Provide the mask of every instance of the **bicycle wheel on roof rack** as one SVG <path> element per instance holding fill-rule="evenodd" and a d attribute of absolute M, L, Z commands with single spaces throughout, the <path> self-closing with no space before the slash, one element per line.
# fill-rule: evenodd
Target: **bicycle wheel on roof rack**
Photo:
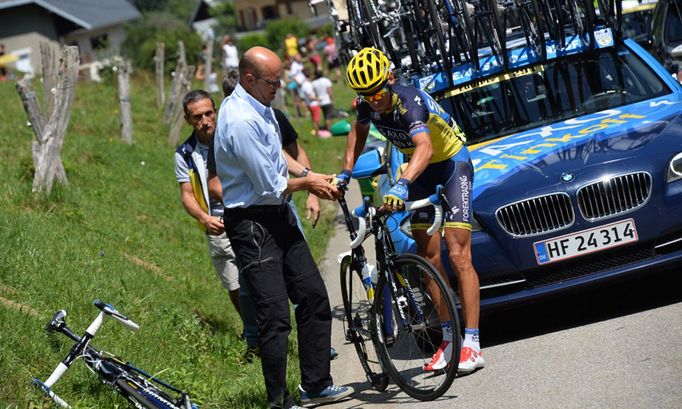
<path fill-rule="evenodd" d="M 418 39 L 424 49 L 421 64 L 424 74 L 428 74 L 431 69 L 438 71 L 446 71 L 445 61 L 447 52 L 445 48 L 444 38 L 437 15 L 435 13 L 435 9 L 432 0 L 413 0 L 414 4 L 413 12 L 418 29 Z"/>
<path fill-rule="evenodd" d="M 476 49 L 486 46 L 489 47 L 491 54 L 498 62 L 502 66 L 507 66 L 506 49 L 506 40 L 500 24 L 499 12 L 498 5 L 495 0 L 482 0 L 474 6 L 474 19 L 472 20 L 474 29 L 474 36 L 476 44 Z M 480 62 L 477 68 L 480 69 Z"/>
<path fill-rule="evenodd" d="M 398 45 L 396 42 L 396 36 L 388 34 L 392 31 L 395 32 L 394 28 L 387 27 L 388 21 L 381 15 L 375 0 L 360 0 L 363 6 L 362 10 L 366 18 L 368 24 L 368 28 L 374 47 L 383 51 L 387 54 L 390 60 L 394 64 L 396 69 L 400 69 L 402 58 L 398 50 Z"/>
<path fill-rule="evenodd" d="M 622 4 L 620 0 L 597 0 L 598 7 L 605 24 L 609 27 L 613 28 L 615 33 L 620 35 L 621 31 L 622 13 Z"/>
<path fill-rule="evenodd" d="M 582 18 L 580 14 L 580 9 L 578 4 L 578 0 L 566 0 L 566 11 L 569 19 L 571 23 L 574 28 L 576 34 L 577 34 L 582 38 L 584 38 L 586 31 L 585 23 Z"/>
<path fill-rule="evenodd" d="M 549 36 L 549 39 L 561 45 L 563 30 L 559 24 L 556 7 L 552 4 L 554 2 L 552 1 L 541 0 L 537 2 L 538 7 L 537 12 L 537 18 L 543 20 L 544 24 L 544 28 Z"/>
<path fill-rule="evenodd" d="M 530 47 L 541 60 L 546 60 L 546 54 L 544 21 L 539 16 L 537 12 L 538 8 L 537 0 L 516 0 L 516 4 L 518 11 L 520 23 L 525 37 L 527 46 Z"/>
<path fill-rule="evenodd" d="M 589 40 L 589 45 L 590 49 L 593 49 L 595 45 L 595 39 L 594 32 L 597 26 L 597 18 L 595 9 L 594 4 L 592 0 L 582 0 L 582 4 L 584 8 L 585 20 L 585 27 Z"/>

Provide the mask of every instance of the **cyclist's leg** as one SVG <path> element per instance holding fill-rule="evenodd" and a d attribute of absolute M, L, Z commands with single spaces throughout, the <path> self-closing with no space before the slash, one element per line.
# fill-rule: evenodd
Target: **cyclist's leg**
<path fill-rule="evenodd" d="M 479 283 L 478 276 L 472 264 L 471 251 L 471 220 L 472 216 L 471 201 L 473 178 L 473 170 L 466 147 L 462 147 L 459 153 L 449 160 L 454 166 L 453 173 L 444 187 L 444 192 L 450 207 L 445 213 L 445 237 L 449 260 L 457 278 L 466 328 L 477 328 L 480 307 L 479 296 Z"/>
<path fill-rule="evenodd" d="M 445 192 L 450 208 L 445 214 L 445 236 L 449 259 L 457 277 L 463 314 L 465 323 L 465 338 L 460 359 L 460 371 L 467 372 L 483 367 L 484 361 L 480 353 L 480 345 L 478 339 L 478 333 L 480 309 L 480 286 L 478 276 L 473 266 L 471 255 L 471 220 L 472 216 L 471 199 L 473 180 L 473 168 L 469 158 L 468 152 L 465 147 L 452 159 L 455 163 L 455 171 L 449 182 L 445 186 Z"/>

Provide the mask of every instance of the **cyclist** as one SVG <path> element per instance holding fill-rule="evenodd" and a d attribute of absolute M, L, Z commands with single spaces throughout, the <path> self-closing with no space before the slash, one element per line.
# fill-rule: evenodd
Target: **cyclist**
<path fill-rule="evenodd" d="M 459 361 L 458 372 L 468 373 L 484 366 L 484 361 L 480 348 L 478 327 L 480 306 L 479 280 L 472 264 L 470 248 L 471 234 L 471 194 L 473 179 L 473 169 L 465 143 L 465 135 L 454 121 L 430 95 L 414 87 L 396 84 L 388 59 L 380 50 L 371 47 L 363 49 L 351 59 L 347 67 L 346 77 L 348 84 L 357 94 L 357 118 L 348 136 L 343 171 L 336 177 L 337 183 L 343 185 L 349 182 L 354 164 L 363 149 L 371 123 L 410 159 L 397 182 L 383 197 L 385 209 L 393 211 L 402 208 L 405 201 L 422 199 L 433 193 L 437 185 L 443 185 L 450 209 L 446 209 L 444 234 L 451 264 L 456 271 L 465 323 L 465 336 Z M 448 278 L 440 258 L 440 235 L 427 236 L 426 231 L 433 218 L 433 209 L 416 212 L 411 216 L 411 226 L 419 254 L 433 264 L 448 282 Z M 426 372 L 446 368 L 452 349 L 453 332 L 451 324 L 444 316 L 443 329 L 443 341 L 430 362 L 423 367 Z"/>

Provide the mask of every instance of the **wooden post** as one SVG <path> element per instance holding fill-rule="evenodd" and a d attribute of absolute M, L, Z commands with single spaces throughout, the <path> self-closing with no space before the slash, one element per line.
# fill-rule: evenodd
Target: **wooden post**
<path fill-rule="evenodd" d="M 178 143 L 184 120 L 184 112 L 181 107 L 182 105 L 182 100 L 186 93 L 190 92 L 192 78 L 195 70 L 195 66 L 187 66 L 182 74 L 181 85 L 177 103 L 180 108 L 174 117 L 174 120 L 171 127 L 168 138 L 168 144 L 174 147 Z"/>
<path fill-rule="evenodd" d="M 60 154 L 69 120 L 71 105 L 73 101 L 79 65 L 78 46 L 64 46 L 60 59 L 54 89 L 53 109 L 49 114 L 49 118 L 43 130 L 41 139 L 37 139 L 38 145 L 34 158 L 35 174 L 33 185 L 33 192 L 39 192 L 44 191 L 50 193 L 59 169 L 61 165 Z"/>
<path fill-rule="evenodd" d="M 123 141 L 128 144 L 132 144 L 132 126 L 131 105 L 130 92 L 129 75 L 131 71 L 131 65 L 129 60 L 123 60 L 117 64 L 118 78 L 118 88 L 120 105 L 121 123 L 121 137 Z"/>
<path fill-rule="evenodd" d="M 48 42 L 41 41 L 39 45 L 41 56 L 41 62 L 45 109 L 48 114 L 53 111 L 54 103 L 55 84 L 57 73 L 57 58 L 55 50 Z"/>
<path fill-rule="evenodd" d="M 24 78 L 17 82 L 16 87 L 18 93 L 22 101 L 23 106 L 28 118 L 29 124 L 33 131 L 36 138 L 32 144 L 32 156 L 34 164 L 38 162 L 40 156 L 46 120 L 41 110 L 37 95 L 33 89 L 29 79 Z M 63 165 L 60 159 L 57 164 L 56 175 L 57 181 L 67 186 L 68 182 Z"/>
<path fill-rule="evenodd" d="M 204 90 L 210 93 L 211 92 L 210 87 L 211 80 L 210 76 L 212 72 L 213 48 L 213 40 L 209 39 L 206 43 L 206 49 L 205 62 L 204 85 Z"/>
<path fill-rule="evenodd" d="M 157 107 L 160 108 L 164 105 L 165 100 L 164 79 L 164 70 L 165 48 L 165 43 L 161 42 L 156 44 L 156 53 L 154 58 L 155 64 L 156 73 L 157 93 Z"/>
<path fill-rule="evenodd" d="M 165 109 L 163 120 L 165 124 L 170 124 L 177 114 L 178 108 L 177 103 L 181 90 L 180 90 L 183 81 L 182 74 L 185 72 L 186 64 L 184 43 L 178 40 L 178 59 L 173 78 L 171 84 L 171 88 L 169 98 L 167 99 L 166 110 Z"/>

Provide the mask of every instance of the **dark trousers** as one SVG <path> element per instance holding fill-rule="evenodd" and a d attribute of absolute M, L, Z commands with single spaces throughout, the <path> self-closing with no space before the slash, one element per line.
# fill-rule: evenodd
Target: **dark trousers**
<path fill-rule="evenodd" d="M 316 392 L 332 384 L 329 355 L 331 331 L 331 312 L 326 288 L 307 244 L 297 225 L 296 219 L 289 206 L 285 204 L 281 206 L 254 206 L 243 209 L 226 210 L 224 217 L 226 231 L 241 267 L 240 271 L 255 303 L 260 329 L 258 336 L 263 371 L 270 408 L 289 408 L 294 402 L 286 387 L 286 376 L 288 337 L 291 329 L 289 301 L 297 305 L 295 312 L 298 332 L 299 355 L 302 386 L 306 391 Z"/>

